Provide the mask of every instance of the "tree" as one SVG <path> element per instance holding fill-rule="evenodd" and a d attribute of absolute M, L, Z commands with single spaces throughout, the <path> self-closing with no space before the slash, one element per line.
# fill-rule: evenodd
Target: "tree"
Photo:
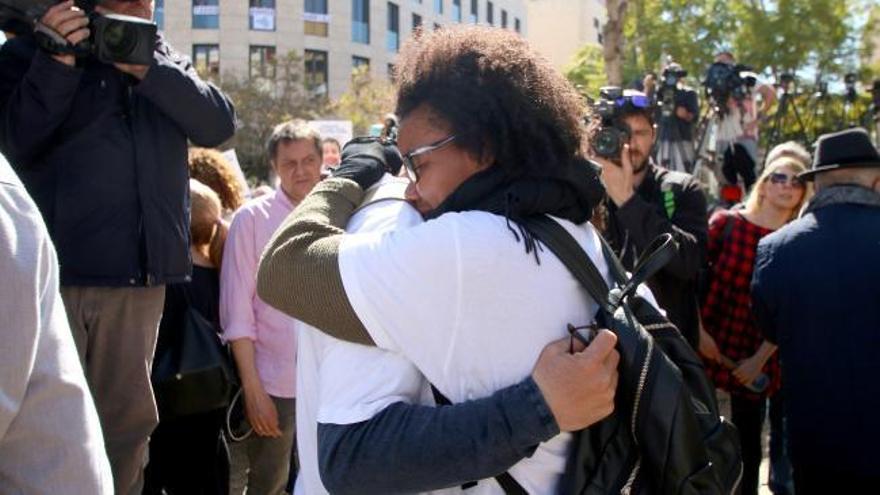
<path fill-rule="evenodd" d="M 381 122 L 384 115 L 394 110 L 394 93 L 392 87 L 387 83 L 373 79 L 369 71 L 369 66 L 365 65 L 353 70 L 349 89 L 335 102 L 329 108 L 330 113 L 340 118 L 352 121 L 355 136 L 368 134 L 370 126 L 377 122 Z"/>
<path fill-rule="evenodd" d="M 623 61 L 624 39 L 624 25 L 628 4 L 628 0 L 606 0 L 607 14 L 607 21 L 603 29 L 603 40 L 604 38 L 603 50 L 605 67 L 608 81 L 610 85 L 621 86 L 623 82 Z"/>
<path fill-rule="evenodd" d="M 251 77 L 247 74 L 224 73 L 221 87 L 234 101 L 237 119 L 237 130 L 235 136 L 223 146 L 235 149 L 245 175 L 250 179 L 261 181 L 267 179 L 269 174 L 268 160 L 265 150 L 265 145 L 275 125 L 294 118 L 313 119 L 324 112 L 328 104 L 326 98 L 313 96 L 307 92 L 303 84 L 304 65 L 301 57 L 292 51 L 272 62 L 272 68 L 268 71 L 273 77 Z"/>
<path fill-rule="evenodd" d="M 597 45 L 589 44 L 581 48 L 577 53 L 572 61 L 564 70 L 565 75 L 571 82 L 577 86 L 581 94 L 585 94 L 595 98 L 598 94 L 600 88 L 606 85 L 607 77 L 605 72 L 605 68 L 602 48 Z"/>

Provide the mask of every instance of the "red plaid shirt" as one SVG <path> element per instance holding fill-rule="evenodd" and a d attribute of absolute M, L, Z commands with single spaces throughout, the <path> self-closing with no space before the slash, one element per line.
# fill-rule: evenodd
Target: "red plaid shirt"
<path fill-rule="evenodd" d="M 764 340 L 762 333 L 757 327 L 750 306 L 750 284 L 754 267 L 757 246 L 760 239 L 773 231 L 749 222 L 740 213 L 733 211 L 719 211 L 710 218 L 708 245 L 708 253 L 710 265 L 710 283 L 707 297 L 701 310 L 704 329 L 714 338 L 720 353 L 737 362 L 753 356 Z M 713 361 L 706 360 L 706 371 L 716 386 L 731 393 L 756 399 L 761 396 L 745 389 L 729 369 Z M 773 353 L 762 370 L 771 380 L 765 395 L 770 396 L 778 390 L 780 385 L 780 371 L 777 353 Z M 734 222 L 729 235 L 724 239 L 724 232 L 727 222 Z"/>

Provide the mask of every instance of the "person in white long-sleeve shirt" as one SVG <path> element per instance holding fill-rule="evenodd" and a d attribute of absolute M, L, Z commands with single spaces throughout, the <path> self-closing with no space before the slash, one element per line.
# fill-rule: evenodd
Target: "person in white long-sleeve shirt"
<path fill-rule="evenodd" d="M 95 407 L 88 389 L 59 292 L 57 257 L 38 209 L 4 158 L 0 154 L 0 316 L 0 333 L 4 341 L 0 348 L 0 493 L 98 495 L 113 494 L 113 480 Z"/>

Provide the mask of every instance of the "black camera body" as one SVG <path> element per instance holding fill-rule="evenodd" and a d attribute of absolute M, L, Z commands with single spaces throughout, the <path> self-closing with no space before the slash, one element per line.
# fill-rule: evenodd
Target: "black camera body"
<path fill-rule="evenodd" d="M 619 118 L 617 100 L 623 97 L 623 91 L 620 87 L 608 86 L 600 89 L 599 99 L 593 106 L 593 112 L 600 120 L 600 127 L 593 137 L 591 144 L 593 150 L 598 156 L 609 159 L 619 159 L 624 144 L 629 141 L 630 129 Z"/>
<path fill-rule="evenodd" d="M 718 112 L 723 115 L 726 111 L 727 102 L 731 97 L 740 103 L 748 96 L 749 92 L 757 83 L 757 75 L 752 72 L 750 67 L 740 64 L 733 64 L 722 62 L 715 62 L 708 68 L 703 85 L 710 100 Z"/>
<path fill-rule="evenodd" d="M 688 72 L 676 64 L 671 64 L 662 71 L 662 84 L 658 91 L 658 103 L 660 107 L 662 118 L 668 118 L 673 116 L 675 107 L 675 94 L 678 88 L 678 82 L 683 78 L 687 76 Z"/>
<path fill-rule="evenodd" d="M 36 40 L 42 48 L 54 54 L 72 54 L 78 57 L 94 56 L 105 63 L 120 63 L 136 65 L 151 65 L 153 58 L 153 53 L 156 46 L 158 29 L 155 23 L 136 17 L 114 14 L 103 15 L 95 12 L 95 1 L 76 1 L 77 6 L 85 11 L 89 18 L 89 28 L 91 33 L 89 39 L 75 46 L 71 46 L 65 38 L 38 21 L 44 14 L 30 12 L 18 11 L 33 17 L 27 21 L 33 23 Z M 1 5 L 11 0 L 0 0 Z M 39 12 L 45 12 L 44 8 Z"/>
<path fill-rule="evenodd" d="M 90 28 L 92 33 L 88 41 L 87 49 L 101 61 L 107 63 L 121 63 L 137 65 L 151 65 L 157 40 L 157 28 L 156 24 L 140 18 L 113 14 L 103 15 L 92 12 L 90 16 Z"/>

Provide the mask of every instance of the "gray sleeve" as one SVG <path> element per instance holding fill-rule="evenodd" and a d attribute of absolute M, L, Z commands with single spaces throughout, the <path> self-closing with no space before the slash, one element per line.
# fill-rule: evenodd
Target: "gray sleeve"
<path fill-rule="evenodd" d="M 398 402 L 389 406 L 368 421 L 348 425 L 318 424 L 318 433 L 320 473 L 324 486 L 333 494 L 381 494 L 435 490 L 493 477 L 502 473 L 524 458 L 532 455 L 538 445 L 559 433 L 559 429 L 536 383 L 530 378 L 501 390 L 486 398 L 448 406 L 435 407 L 411 405 Z"/>

